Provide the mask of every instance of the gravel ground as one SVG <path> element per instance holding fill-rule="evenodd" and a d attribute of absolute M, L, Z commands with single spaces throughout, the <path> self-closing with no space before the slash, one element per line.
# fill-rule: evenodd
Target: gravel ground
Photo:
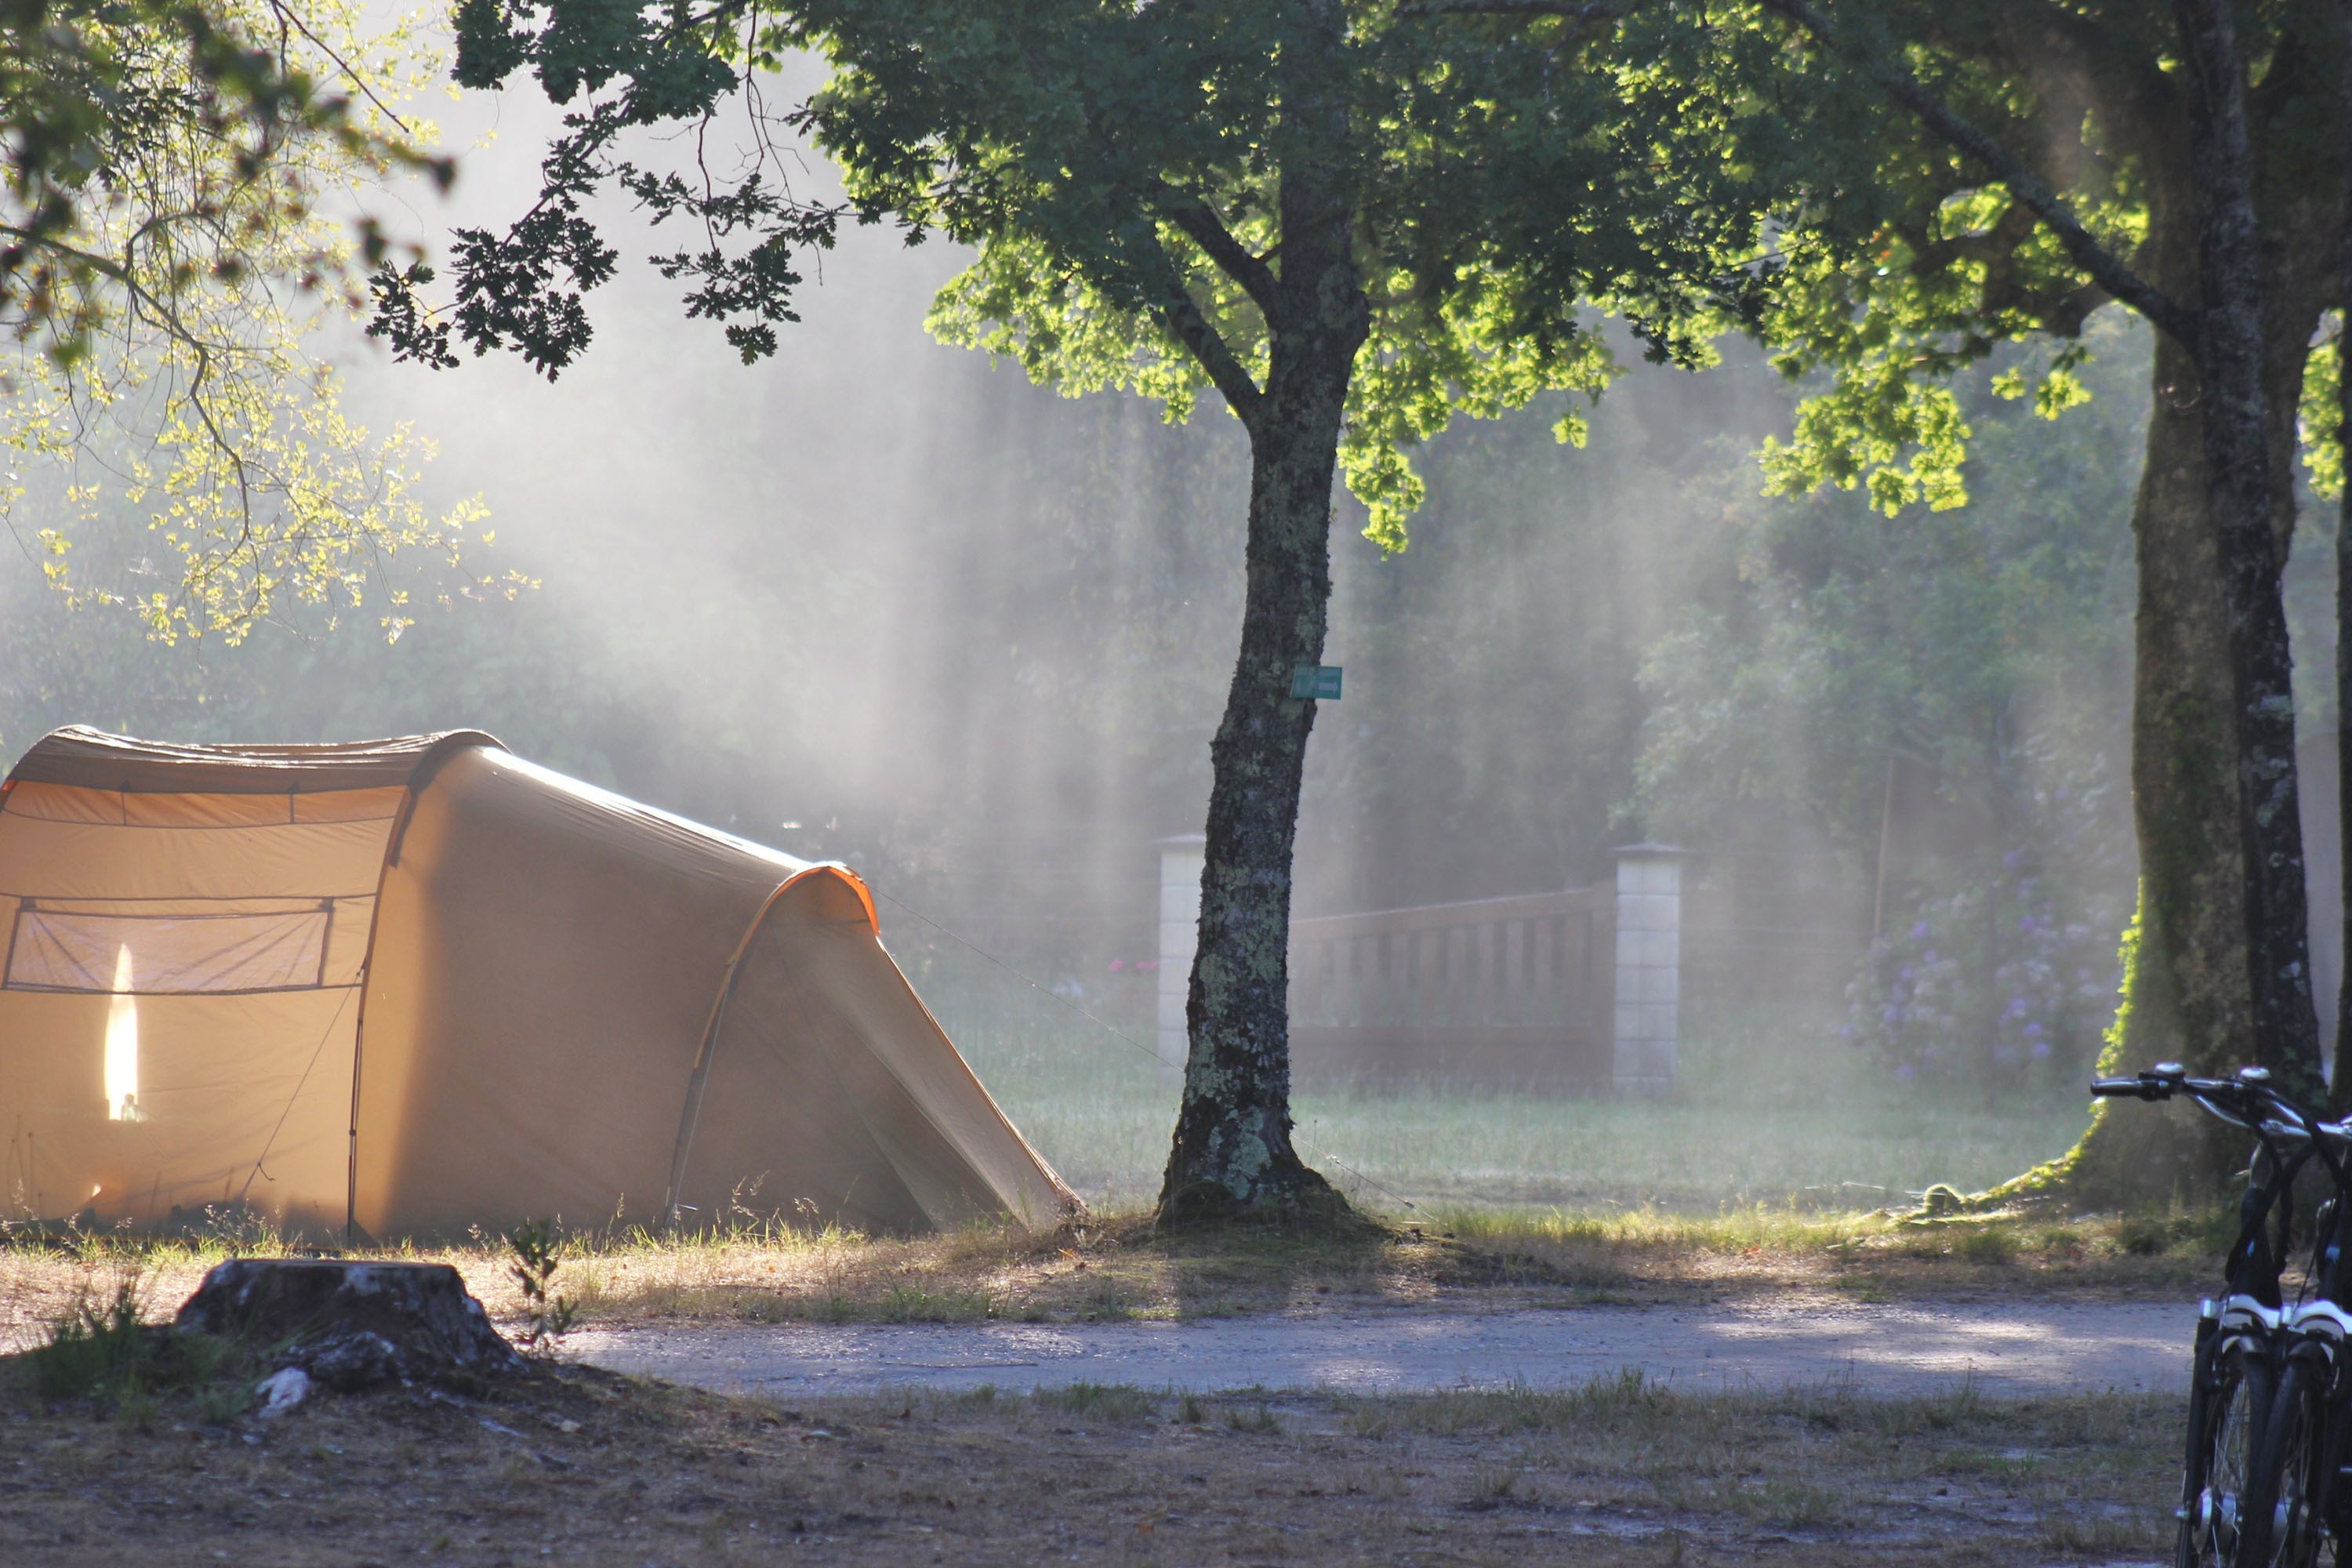
<path fill-rule="evenodd" d="M 1248 1388 L 1403 1393 L 1516 1384 L 1542 1389 L 1572 1387 L 1629 1369 L 1691 1391 L 1846 1384 L 1869 1394 L 1916 1395 L 1969 1385 L 1985 1395 L 2019 1396 L 2084 1392 L 2184 1393 L 2195 1310 L 2189 1303 L 1999 1300 L 1874 1305 L 1808 1300 L 1791 1302 L 1462 1313 L 1326 1314 L 1168 1322 L 677 1326 L 576 1331 L 566 1344 L 570 1358 L 619 1373 L 649 1375 L 716 1392 L 803 1396 L 864 1394 L 894 1387 L 1035 1389 L 1089 1384 L 1207 1393 Z"/>

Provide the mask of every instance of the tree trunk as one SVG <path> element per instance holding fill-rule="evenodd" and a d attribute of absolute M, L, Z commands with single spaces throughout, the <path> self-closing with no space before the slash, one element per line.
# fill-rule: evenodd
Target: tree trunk
<path fill-rule="evenodd" d="M 2252 1038 L 2234 763 L 2238 744 L 2218 541 L 2210 524 L 2200 382 L 2184 347 L 2159 334 L 2155 348 L 2151 411 L 2134 517 L 2137 587 L 2132 753 L 2133 803 L 2140 863 L 2139 902 L 2126 963 L 2125 992 L 2101 1068 L 2121 1071 L 2171 1058 L 2207 1073 L 2235 1065 Z M 2100 1101 L 2065 1173 L 2074 1197 L 2094 1205 L 2195 1195 L 2210 1190 L 2240 1152 L 2221 1123 L 2189 1111 L 2165 1115 Z M 2148 247 L 2154 280 L 2169 293 L 2195 279 L 2175 236 L 2156 230 Z"/>
<path fill-rule="evenodd" d="M 2200 206 L 2200 361 L 2208 490 L 2229 599 L 2232 698 L 2241 731 L 2236 773 L 2254 1058 L 2275 1071 L 2292 1094 L 2315 1100 L 2323 1092 L 2308 963 L 2306 904 L 2295 763 L 2292 661 L 2282 589 L 2284 550 L 2277 537 L 2264 315 L 2266 286 L 2245 85 L 2230 0 L 2180 0 L 2179 10 L 2191 100 L 2192 167 Z"/>
<path fill-rule="evenodd" d="M 2352 952 L 2352 5 L 2340 6 L 2339 153 L 2343 160 L 2339 181 L 2337 289 L 2338 442 L 2341 481 L 2336 552 L 2337 584 L 2336 677 L 2339 798 L 2339 840 L 2344 873 L 2342 883 L 2347 953 Z M 2331 1087 L 2332 1109 L 2341 1114 L 2352 1099 L 2352 975 L 2339 979 L 2336 1053 Z"/>
<path fill-rule="evenodd" d="M 278 1367 L 296 1366 L 329 1386 L 350 1392 L 398 1379 L 458 1380 L 518 1371 L 526 1363 L 498 1332 L 453 1266 L 439 1263 L 351 1261 L 310 1258 L 233 1259 L 213 1268 L 176 1315 L 176 1329 L 244 1340 L 267 1352 Z"/>
<path fill-rule="evenodd" d="M 1287 963 L 1293 851 L 1307 738 L 1316 703 L 1292 695 L 1293 669 L 1321 662 L 1330 588 L 1329 534 L 1337 450 L 1355 358 L 1370 331 L 1370 308 L 1356 269 L 1349 208 L 1327 157 L 1347 142 L 1346 100 L 1331 88 L 1345 54 L 1345 16 L 1334 0 L 1306 0 L 1284 59 L 1286 119 L 1279 215 L 1279 271 L 1263 305 L 1269 338 L 1267 380 L 1247 419 L 1253 460 L 1244 629 L 1226 709 L 1214 742 L 1198 943 L 1188 990 L 1189 1051 L 1182 1097 L 1159 1207 L 1162 1219 L 1176 1223 L 1235 1215 L 1340 1215 L 1345 1201 L 1297 1155 L 1290 1139 Z"/>
<path fill-rule="evenodd" d="M 2147 273 L 2172 299 L 2198 299 L 2203 333 L 2196 353 L 2159 334 L 2147 458 L 2134 512 L 2138 569 L 2133 775 L 2142 880 L 2121 1005 L 2101 1069 L 2124 1071 L 2171 1058 L 2210 1074 L 2260 1061 L 2307 1096 L 2318 1092 L 2319 1052 L 2310 990 L 2291 679 L 2281 580 L 2294 522 L 2294 406 L 2309 332 L 2327 288 L 2308 255 L 2319 231 L 2307 168 L 2266 167 L 2257 185 L 2228 12 L 2206 0 L 2185 0 L 2179 10 L 2192 103 L 2188 160 L 2155 177 Z M 2084 1139 L 2058 1167 L 2076 1201 L 2098 1204 L 2208 1195 L 2243 1158 L 2243 1140 L 2210 1119 L 2099 1105 Z"/>
<path fill-rule="evenodd" d="M 1161 1215 L 1171 1222 L 1339 1205 L 1336 1194 L 1298 1159 L 1290 1141 L 1287 963 L 1293 853 L 1306 752 L 1317 704 L 1291 695 L 1294 668 L 1321 662 L 1330 588 L 1329 532 L 1338 438 L 1360 329 L 1277 335 L 1259 428 L 1254 431 L 1245 602 L 1241 645 L 1223 721 L 1212 746 L 1213 784 L 1207 824 L 1198 943 L 1187 994 L 1189 1050 L 1181 1105 L 1160 1196 Z"/>
<path fill-rule="evenodd" d="M 1198 943 L 1187 996 L 1189 1050 L 1181 1106 L 1160 1200 L 1163 1217 L 1182 1220 L 1337 1201 L 1326 1184 L 1298 1160 L 1290 1140 L 1286 965 L 1294 844 L 1307 743 L 1317 704 L 1292 696 L 1293 668 L 1321 662 L 1330 584 L 1328 532 L 1339 421 L 1356 343 L 1337 333 L 1290 346 L 1277 339 L 1262 426 L 1254 436 L 1244 633 L 1223 721 L 1214 741 Z"/>
<path fill-rule="evenodd" d="M 1988 710 L 1984 740 L 1985 842 L 1982 870 L 1985 902 L 1981 914 L 1982 952 L 1980 956 L 1979 1024 L 1979 1095 L 1988 1110 L 1998 1104 L 2003 1077 L 1999 1046 L 2000 1027 L 2003 1011 L 2000 984 L 2004 859 L 2008 848 L 2002 785 L 2001 719 L 1998 705 Z"/>

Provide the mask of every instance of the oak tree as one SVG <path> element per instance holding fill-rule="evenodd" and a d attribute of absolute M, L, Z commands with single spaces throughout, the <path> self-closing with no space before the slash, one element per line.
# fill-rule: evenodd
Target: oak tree
<path fill-rule="evenodd" d="M 1935 378 L 2024 335 L 2077 342 L 2087 314 L 2114 300 L 2156 327 L 2153 410 L 2134 516 L 2137 559 L 2133 783 L 2142 896 L 2126 946 L 2126 991 L 2109 1047 L 2116 1066 L 2177 1057 L 2208 1071 L 2259 1061 L 2314 1098 L 2324 1091 L 2308 962 L 2290 657 L 2281 582 L 2294 520 L 2297 396 L 2321 313 L 2337 300 L 2342 41 L 2330 5 L 2183 0 L 2174 5 L 1976 3 L 1873 5 L 1760 0 L 1790 26 L 1779 109 L 1874 164 L 1852 188 L 1890 196 L 1814 214 L 1804 233 L 1819 252 L 1780 295 L 1792 308 L 1769 326 L 1799 368 L 1831 365 L 1841 378 L 1779 459 L 1784 482 L 1867 479 L 1889 502 L 1958 500 L 1957 424 Z M 2021 1184 L 2061 1184 L 2099 1200 L 2209 1187 L 2231 1157 L 2227 1141 L 2101 1113 L 2077 1150 Z M 2064 353 L 2033 395 L 2052 415 L 2080 395 Z"/>
<path fill-rule="evenodd" d="M 2309 965 L 2290 651 L 2281 584 L 2294 518 L 2297 396 L 2321 311 L 2335 300 L 2342 178 L 2334 174 L 2344 106 L 2330 58 L 2342 45 L 2330 6 L 2181 0 L 2173 6 L 1959 6 L 1905 16 L 1918 41 L 2000 95 L 2022 124 L 1999 138 L 1918 83 L 1884 35 L 1848 45 L 1848 58 L 1958 154 L 1997 182 L 2074 272 L 2078 288 L 2118 300 L 2158 328 L 2157 395 L 2137 510 L 2139 579 L 2134 774 L 2143 884 L 2112 1054 L 2117 1067 L 2172 1056 L 2210 1070 L 2259 1061 L 2313 1100 L 2324 1093 Z M 2173 1141 L 2152 1124 L 2100 1118 L 2079 1148 L 2051 1173 L 2087 1198 L 2209 1185 L 2229 1159 L 2211 1138 Z M 1838 38 L 1831 23 L 1801 0 L 1767 0 L 1824 46 Z M 2087 224 L 2061 184 L 2103 207 Z"/>
<path fill-rule="evenodd" d="M 2309 1098 L 2324 1093 L 2308 962 L 2290 659 L 2281 582 L 2293 522 L 2297 399 L 2319 313 L 2336 300 L 2344 111 L 2339 8 L 2313 0 L 2179 0 L 2166 8 L 2095 0 L 1758 0 L 1718 16 L 1726 30 L 1780 23 L 1780 47 L 1746 57 L 1748 112 L 1730 121 L 1743 144 L 1800 160 L 1783 180 L 1807 195 L 1776 233 L 1790 266 L 1765 331 L 1792 374 L 1829 366 L 1839 384 L 1801 416 L 1794 447 L 1767 454 L 1780 486 L 1866 482 L 1884 506 L 1959 504 L 1965 428 L 1943 379 L 2011 339 L 2042 333 L 2075 341 L 2089 312 L 2116 300 L 2157 328 L 2156 405 L 2135 520 L 2140 552 L 2134 773 L 2143 898 L 2126 945 L 2126 994 L 2112 1038 L 2117 1061 L 2182 1058 L 2204 1070 L 2261 1061 Z M 2102 1113 L 2080 1148 L 2023 1184 L 2065 1181 L 2085 1196 L 2208 1185 L 2228 1156 L 2212 1131 L 2183 1139 L 2148 1117 L 2111 1123 Z M 1565 0 L 1444 0 L 1446 13 L 1493 17 L 1576 13 Z M 2079 395 L 2070 351 L 2034 390 L 2048 413 Z"/>
<path fill-rule="evenodd" d="M 772 351 L 797 279 L 791 258 L 848 218 L 943 236 L 976 252 L 933 308 L 937 334 L 1013 360 L 1072 394 L 1118 387 L 1161 400 L 1178 418 L 1212 391 L 1246 430 L 1252 453 L 1244 622 L 1213 759 L 1199 940 L 1188 995 L 1189 1059 L 1160 1205 L 1170 1218 L 1326 1209 L 1339 1201 L 1291 1146 L 1286 973 L 1294 836 L 1315 698 L 1294 677 L 1324 658 L 1336 472 L 1363 504 L 1370 538 L 1399 549 L 1420 489 L 1406 455 L 1458 415 L 1498 415 L 1548 392 L 1598 393 L 1612 372 L 1600 312 L 1618 312 L 1650 355 L 1695 366 L 1725 324 L 1755 318 L 1769 279 L 1759 228 L 1768 192 L 1726 149 L 1730 100 L 1712 90 L 1723 37 L 1700 16 L 1597 4 L 1564 15 L 1495 22 L 1361 0 L 847 0 L 632 7 L 564 0 L 465 0 L 459 10 L 459 79 L 487 88 L 527 69 L 568 113 L 536 206 L 509 231 L 457 237 L 455 309 L 444 315 L 392 289 L 403 351 L 446 363 L 453 344 L 520 350 L 552 375 L 589 340 L 583 298 L 617 262 L 583 204 L 605 181 L 699 229 L 696 244 L 658 260 L 747 358 Z M 761 157 L 734 184 L 644 167 L 625 153 L 630 127 L 714 123 L 791 50 L 812 50 L 830 67 L 826 83 L 788 119 L 840 166 L 845 205 L 797 202 Z"/>

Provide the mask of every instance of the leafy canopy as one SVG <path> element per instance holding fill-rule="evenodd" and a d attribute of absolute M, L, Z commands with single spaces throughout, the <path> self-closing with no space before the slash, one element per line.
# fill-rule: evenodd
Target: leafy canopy
<path fill-rule="evenodd" d="M 1697 365 L 1726 322 L 1757 318 L 1770 272 L 1758 258 L 1764 190 L 1748 163 L 1726 156 L 1727 121 L 1753 106 L 1723 84 L 1737 38 L 1661 6 L 1656 18 L 1466 17 L 1360 1 L 817 0 L 771 10 L 729 1 L 699 9 L 572 0 L 467 0 L 458 14 L 459 79 L 487 88 L 527 68 L 571 114 L 545 164 L 541 201 L 503 236 L 459 235 L 455 310 L 436 314 L 387 274 L 381 323 L 403 353 L 446 363 L 451 329 L 478 353 L 509 347 L 553 375 L 589 342 L 583 296 L 609 277 L 615 257 L 582 210 L 587 194 L 609 181 L 639 195 L 657 223 L 679 216 L 702 226 L 702 245 L 656 260 L 693 283 L 688 313 L 719 319 L 746 359 L 774 351 L 773 323 L 790 318 L 793 248 L 830 244 L 841 218 L 899 224 L 911 243 L 936 232 L 979 253 L 938 298 L 929 323 L 941 338 L 1002 354 L 1073 395 L 1116 386 L 1158 399 L 1179 419 L 1211 388 L 1257 434 L 1277 339 L 1350 303 L 1335 296 L 1300 307 L 1281 289 L 1285 266 L 1312 237 L 1286 232 L 1285 187 L 1325 190 L 1371 321 L 1349 385 L 1341 465 L 1380 543 L 1397 549 L 1423 489 L 1403 454 L 1459 414 L 1496 415 L 1552 390 L 1597 393 L 1612 371 L 1597 313 L 1621 311 L 1652 356 Z M 685 121 L 707 150 L 730 102 L 745 110 L 741 177 L 665 178 L 614 153 L 622 129 Z M 793 202 L 776 180 L 769 136 L 779 126 L 807 136 L 840 166 L 845 200 L 835 205 Z M 824 88 L 787 116 L 770 117 L 758 97 L 767 73 L 801 49 L 830 64 Z M 1573 411 L 1559 434 L 1581 438 Z"/>
<path fill-rule="evenodd" d="M 365 26 L 356 0 L 314 0 L 299 11 L 268 0 L 66 0 L 0 8 L 0 139 L 8 163 L 0 191 L 0 442 L 16 461 L 0 479 L 0 520 L 71 602 L 130 610 L 159 638 L 219 634 L 233 641 L 298 603 L 321 607 L 329 619 L 377 589 L 388 634 L 408 624 L 404 590 L 383 580 L 387 558 L 408 550 L 451 558 L 481 513 L 470 501 L 435 517 L 415 497 L 415 469 L 430 453 L 400 429 L 381 439 L 341 416 L 332 375 L 307 344 L 325 319 L 362 305 L 358 278 L 390 250 L 378 226 L 322 216 L 327 202 L 351 202 L 396 169 L 447 178 L 447 163 L 419 151 L 430 128 L 402 121 L 390 105 L 424 85 L 436 64 L 412 19 Z M 124 509 L 143 510 L 164 563 L 139 562 L 136 582 L 86 580 L 71 570 L 73 535 Z"/>
<path fill-rule="evenodd" d="M 2011 342 L 2041 337 L 2056 349 L 1994 379 L 1991 390 L 2050 420 L 2086 401 L 2084 322 L 2110 300 L 2017 194 L 1887 96 L 1875 72 L 1895 67 L 1970 124 L 2028 158 L 2098 241 L 2118 256 L 2137 258 L 2148 234 L 2148 154 L 2110 107 L 2135 101 L 2178 65 L 2167 58 L 2168 11 L 2098 0 L 2063 8 L 2021 8 L 1989 0 L 1893 0 L 1888 5 L 1820 6 L 1840 30 L 1835 45 L 1770 20 L 1781 42 L 1756 85 L 1780 130 L 1746 155 L 1802 159 L 1805 201 L 1789 210 L 1778 237 L 1787 268 L 1759 328 L 1786 375 L 1828 382 L 1801 405 L 1791 441 L 1766 444 L 1768 488 L 1790 495 L 1824 485 L 1862 489 L 1889 516 L 1914 503 L 1941 511 L 1967 503 L 1963 470 L 1971 432 L 1951 382 Z"/>
<path fill-rule="evenodd" d="M 19 0 L 0 8 L 0 147 L 5 147 L 5 184 L 0 184 L 0 323 L 67 360 L 89 350 L 90 338 L 124 302 L 152 311 L 168 310 L 170 286 L 251 268 L 256 258 L 236 255 L 231 216 L 251 226 L 308 207 L 315 187 L 307 180 L 331 163 L 381 174 L 395 168 L 424 172 L 446 187 L 454 172 L 449 161 L 422 153 L 385 102 L 411 42 L 410 23 L 362 38 L 354 11 L 331 0 L 300 9 L 277 0 Z M 115 247 L 89 244 L 113 211 L 143 204 L 141 228 Z M 379 226 L 362 217 L 360 243 L 372 265 L 388 250 Z M 190 254 L 173 237 L 193 230 L 226 246 L 226 254 Z M 177 270 L 160 279 L 144 274 L 142 248 L 167 253 Z"/>

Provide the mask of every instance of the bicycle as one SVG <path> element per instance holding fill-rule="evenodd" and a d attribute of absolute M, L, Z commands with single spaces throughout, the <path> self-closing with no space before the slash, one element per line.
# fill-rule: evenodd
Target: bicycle
<path fill-rule="evenodd" d="M 2268 1070 L 2251 1067 L 2223 1079 L 2190 1078 L 2179 1063 L 2161 1063 L 2132 1078 L 2095 1080 L 2094 1096 L 2159 1101 L 2185 1094 L 2211 1114 L 2253 1133 L 2258 1148 L 2240 1211 L 2240 1230 L 2224 1263 L 2224 1294 L 2200 1302 L 2192 1373 L 2188 1442 L 2176 1552 L 2178 1568 L 2305 1568 L 2315 1562 L 2324 1533 L 2347 1539 L 2336 1478 L 2343 1449 L 2351 1317 L 2339 1303 L 2347 1285 L 2347 1172 L 2337 1151 L 2352 1144 L 2352 1129 L 2322 1122 L 2271 1085 Z M 2292 1308 L 2284 1300 L 2284 1273 L 2293 1249 L 2294 1204 L 2281 1201 L 2315 1154 L 2336 1188 L 2314 1224 L 2312 1265 Z"/>

